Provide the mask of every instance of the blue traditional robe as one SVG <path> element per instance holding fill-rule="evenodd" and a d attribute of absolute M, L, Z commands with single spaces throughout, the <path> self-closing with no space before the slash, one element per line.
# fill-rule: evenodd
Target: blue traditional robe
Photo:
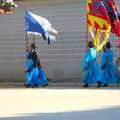
<path fill-rule="evenodd" d="M 98 65 L 96 61 L 97 57 L 97 53 L 95 49 L 94 48 L 90 48 L 87 52 L 84 58 L 83 67 L 85 70 L 84 77 L 84 81 L 82 81 L 86 84 L 93 84 L 99 82 L 103 82 L 102 75 L 102 74 Z"/>
<path fill-rule="evenodd" d="M 101 62 L 101 68 L 103 72 L 103 77 L 105 85 L 106 84 L 110 84 L 117 83 L 118 75 L 117 77 L 117 72 L 113 62 L 113 52 L 111 50 L 107 49 L 103 54 Z"/>
<path fill-rule="evenodd" d="M 31 60 L 27 60 L 26 67 L 26 72 L 27 70 L 26 75 L 26 84 L 31 85 L 33 84 L 32 74 L 31 73 L 31 69 L 33 65 L 33 61 L 30 59 Z"/>
<path fill-rule="evenodd" d="M 48 82 L 43 70 L 42 69 L 41 67 L 39 70 L 39 84 L 43 85 L 43 86 L 48 84 Z"/>
<path fill-rule="evenodd" d="M 120 83 L 120 57 L 116 60 L 118 60 L 116 64 L 117 73 L 118 77 L 118 83 Z"/>
<path fill-rule="evenodd" d="M 39 79 L 39 73 L 38 69 L 35 65 L 36 60 L 35 62 L 35 60 L 30 58 L 30 52 L 28 51 L 26 51 L 26 59 L 27 57 L 26 69 L 27 73 L 26 71 L 26 84 L 30 85 L 31 86 L 37 85 L 36 84 Z"/>
<path fill-rule="evenodd" d="M 43 86 L 48 84 L 47 78 L 46 77 L 42 69 L 43 68 L 39 68 L 39 70 L 37 66 L 34 66 L 34 65 L 36 61 L 34 59 L 30 59 L 29 54 L 30 56 L 30 52 L 28 50 L 26 53 L 27 62 L 26 67 L 26 72 L 27 70 L 26 75 L 26 84 L 30 85 L 31 86 L 38 85 L 42 85 Z"/>

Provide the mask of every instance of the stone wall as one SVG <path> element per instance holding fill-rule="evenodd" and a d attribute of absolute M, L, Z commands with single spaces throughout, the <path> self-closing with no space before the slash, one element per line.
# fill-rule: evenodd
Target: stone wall
<path fill-rule="evenodd" d="M 51 78 L 56 81 L 62 80 L 66 80 L 68 81 L 72 80 L 76 81 L 77 80 L 81 81 L 83 76 L 82 67 L 83 57 L 85 52 L 86 26 L 86 0 L 34 0 L 30 0 L 25 3 L 20 1 L 17 1 L 18 7 L 14 12 L 12 15 L 1 15 L 0 13 L 0 81 L 24 81 L 25 79 L 25 72 L 24 74 L 25 66 L 25 28 L 24 24 L 25 24 L 24 18 L 25 10 L 24 11 L 25 6 L 30 11 L 34 13 L 44 17 L 50 21 L 55 29 L 58 31 L 58 35 L 56 37 L 56 42 L 52 42 L 51 45 L 48 46 L 46 42 L 40 37 L 36 37 L 35 43 L 39 49 L 38 50 L 42 65 L 45 72 L 48 77 Z M 111 35 L 109 39 L 113 41 L 113 46 L 116 46 L 116 42 L 117 38 L 113 35 Z M 115 52 L 115 60 L 119 54 L 120 51 L 113 47 L 113 49 Z M 98 61 L 100 61 L 101 57 L 101 51 L 99 55 Z M 32 43 L 32 37 L 34 36 L 29 36 L 30 43 L 31 41 Z M 89 39 L 91 39 L 90 35 L 89 34 Z"/>

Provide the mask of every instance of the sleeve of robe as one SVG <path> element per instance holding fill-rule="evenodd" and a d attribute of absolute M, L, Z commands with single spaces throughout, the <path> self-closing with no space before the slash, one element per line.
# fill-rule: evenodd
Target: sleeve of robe
<path fill-rule="evenodd" d="M 105 67 L 106 62 L 107 58 L 107 54 L 104 52 L 101 60 L 101 69 L 103 70 Z"/>
<path fill-rule="evenodd" d="M 28 51 L 26 51 L 26 59 L 29 59 L 29 56 L 30 52 Z"/>
<path fill-rule="evenodd" d="M 85 70 L 88 66 L 88 63 L 90 59 L 90 52 L 89 51 L 85 54 L 83 63 L 83 67 Z"/>

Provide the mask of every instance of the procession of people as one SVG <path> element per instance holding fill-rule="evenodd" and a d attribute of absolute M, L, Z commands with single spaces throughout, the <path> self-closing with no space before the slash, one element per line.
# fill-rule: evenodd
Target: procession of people
<path fill-rule="evenodd" d="M 108 0 L 98 1 L 92 0 L 94 1 L 89 1 L 87 2 L 88 6 L 87 15 L 88 15 L 87 19 L 87 23 L 90 33 L 92 34 L 93 40 L 88 42 L 88 48 L 89 48 L 86 52 L 83 61 L 83 86 L 84 88 L 88 88 L 90 84 L 97 84 L 97 88 L 103 87 L 107 87 L 111 84 L 116 84 L 118 85 L 120 81 L 120 58 L 119 56 L 115 64 L 114 61 L 114 54 L 112 50 L 111 49 L 112 45 L 111 44 L 108 40 L 109 34 L 107 34 L 111 32 L 116 33 L 117 36 L 120 37 L 120 11 L 117 6 L 113 0 Z M 34 42 L 32 42 L 29 48 L 27 45 L 26 52 L 26 69 L 25 71 L 26 75 L 26 79 L 25 84 L 24 82 L 25 87 L 29 88 L 32 87 L 32 88 L 41 86 L 44 87 L 48 86 L 48 81 L 44 71 L 43 70 L 37 50 L 37 48 Z M 59 33 L 56 30 L 52 28 L 52 24 L 46 19 L 33 13 L 26 10 L 25 9 L 26 14 L 25 15 L 25 30 L 28 35 L 31 34 L 38 35 L 42 36 L 45 41 L 49 41 L 48 42 L 49 45 L 53 39 L 54 42 L 56 36 L 50 35 L 49 31 L 55 34 Z M 17 8 L 17 4 L 15 4 L 13 0 L 1 0 L 0 3 L 0 13 L 5 14 L 11 14 L 12 11 L 16 8 Z M 102 48 L 101 45 L 104 45 L 103 48 L 103 54 L 101 60 L 100 65 L 98 64 L 97 59 L 98 55 L 98 51 Z M 103 35 L 102 37 L 104 38 L 100 46 L 99 43 L 100 43 L 99 38 L 101 34 Z M 95 28 L 95 30 L 93 34 L 92 29 Z M 118 40 L 119 44 L 119 49 L 120 47 L 120 40 Z M 103 32 L 100 34 L 99 31 Z M 96 34 L 94 38 L 94 33 Z M 98 14 L 94 13 L 98 12 Z M 103 13 L 100 12 L 102 11 Z M 107 43 L 105 42 L 108 41 Z"/>
<path fill-rule="evenodd" d="M 89 49 L 85 55 L 84 59 L 83 66 L 85 72 L 84 75 L 84 79 L 83 81 L 85 85 L 82 86 L 85 87 L 89 87 L 89 84 L 96 84 L 97 82 L 98 86 L 96 87 L 106 87 L 110 84 L 118 84 L 120 81 L 120 57 L 117 61 L 116 66 L 115 66 L 113 59 L 114 58 L 112 50 L 111 52 L 111 47 L 112 47 L 110 42 L 107 42 L 105 46 L 103 48 L 103 53 L 100 65 L 100 69 L 97 63 L 97 52 L 94 48 L 93 42 L 91 41 L 89 41 L 88 45 Z"/>
<path fill-rule="evenodd" d="M 110 42 L 107 42 L 105 46 L 103 48 L 103 54 L 101 59 L 100 66 L 99 65 L 97 62 L 97 60 L 98 52 L 95 50 L 94 45 L 92 41 L 90 41 L 89 40 L 88 45 L 89 48 L 84 57 L 83 64 L 83 68 L 84 74 L 83 81 L 84 85 L 83 86 L 84 88 L 88 88 L 89 86 L 89 84 L 97 84 L 97 88 L 103 87 L 107 87 L 112 84 L 113 84 L 117 85 L 120 81 L 120 57 L 117 59 L 116 64 L 115 66 L 114 62 L 114 58 L 113 53 L 111 49 L 112 46 Z M 26 71 L 25 69 L 26 77 L 26 81 L 24 85 L 26 86 L 26 88 L 32 87 L 32 88 L 41 86 L 44 87 L 48 86 L 48 83 L 47 78 L 42 68 L 38 54 L 36 48 L 35 43 L 31 43 L 30 48 L 29 47 L 26 51 Z"/>

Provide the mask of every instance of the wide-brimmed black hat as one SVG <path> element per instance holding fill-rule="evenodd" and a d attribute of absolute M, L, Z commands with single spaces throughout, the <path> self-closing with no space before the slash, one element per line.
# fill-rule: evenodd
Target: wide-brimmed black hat
<path fill-rule="evenodd" d="M 110 42 L 107 42 L 106 44 L 106 48 L 109 49 L 112 47 Z"/>
<path fill-rule="evenodd" d="M 89 41 L 88 44 L 89 48 L 91 48 L 95 45 L 93 45 L 93 41 Z"/>
<path fill-rule="evenodd" d="M 34 50 L 36 48 L 35 43 L 31 43 L 30 48 L 31 46 Z"/>

